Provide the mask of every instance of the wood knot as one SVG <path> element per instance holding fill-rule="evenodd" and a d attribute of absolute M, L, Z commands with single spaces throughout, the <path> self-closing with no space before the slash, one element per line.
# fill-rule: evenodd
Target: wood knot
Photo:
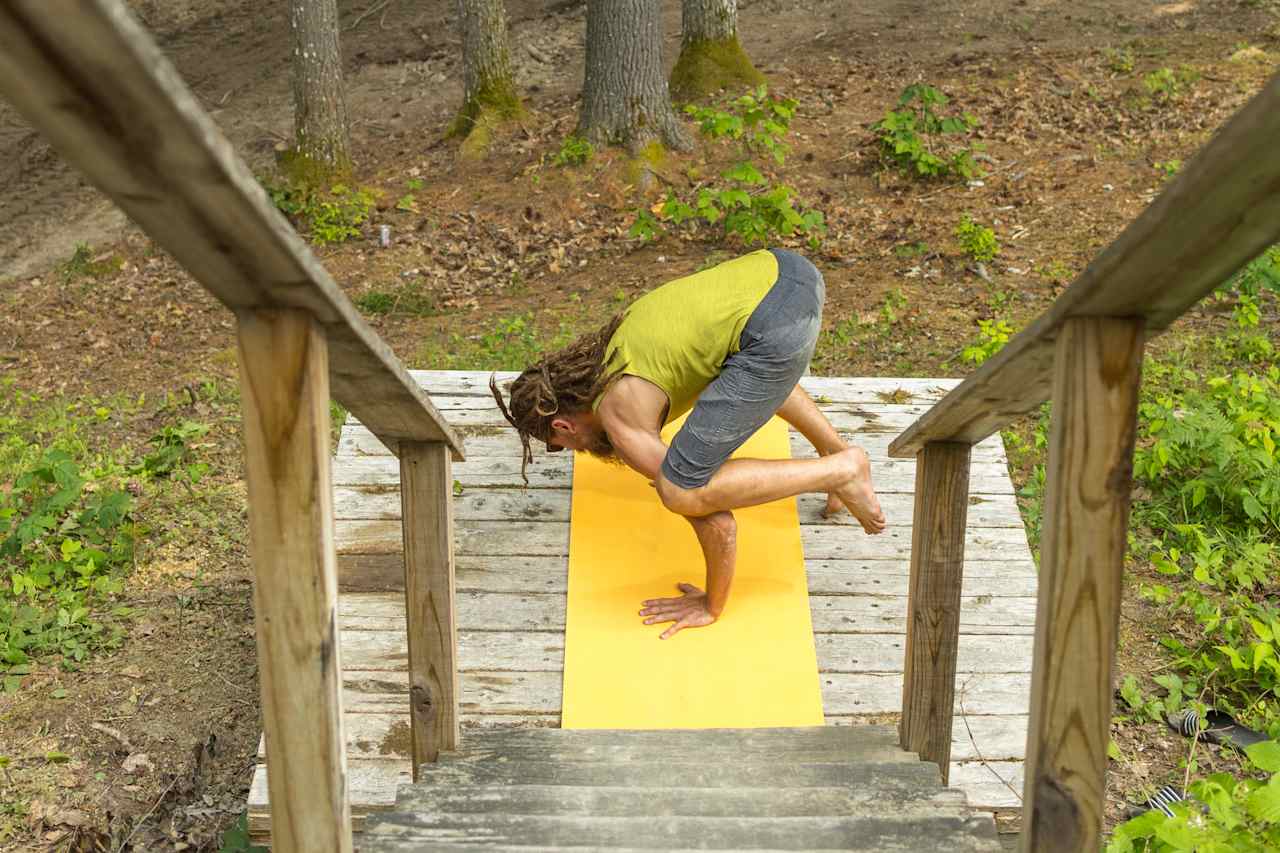
<path fill-rule="evenodd" d="M 437 705 L 429 688 L 421 685 L 414 685 L 410 691 L 410 702 L 417 714 L 424 718 L 433 718 L 437 709 Z"/>
<path fill-rule="evenodd" d="M 1071 851 L 1083 849 L 1083 831 L 1080 807 L 1072 791 L 1054 776 L 1040 775 L 1036 781 L 1033 844 L 1037 850 L 1052 850 Z"/>

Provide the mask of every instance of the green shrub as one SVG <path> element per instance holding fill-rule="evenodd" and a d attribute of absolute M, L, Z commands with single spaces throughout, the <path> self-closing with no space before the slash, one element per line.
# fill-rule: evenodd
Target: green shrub
<path fill-rule="evenodd" d="M 1231 292 L 1255 298 L 1265 289 L 1280 295 L 1280 243 L 1266 249 L 1247 265 L 1232 276 L 1219 288 L 1219 292 Z"/>
<path fill-rule="evenodd" d="M 300 184 L 273 185 L 263 184 L 276 207 L 297 224 L 305 224 L 313 242 L 322 245 L 343 242 L 361 235 L 361 226 L 367 222 L 375 202 L 373 191 L 365 189 L 353 189 L 342 184 L 335 185 L 327 191 L 316 191 Z"/>
<path fill-rule="evenodd" d="M 1172 654 L 1175 669 L 1192 690 L 1243 722 L 1280 734 L 1280 641 L 1280 609 L 1269 595 L 1280 575 L 1280 554 L 1276 546 L 1280 520 L 1280 367 L 1260 373 L 1239 372 L 1161 394 L 1139 404 L 1144 436 L 1135 455 L 1135 477 L 1150 496 L 1135 505 L 1135 523 L 1159 532 L 1147 555 L 1163 582 L 1144 585 L 1142 595 L 1172 609 L 1175 628 L 1160 641 Z"/>
<path fill-rule="evenodd" d="M 704 188 L 698 191 L 692 204 L 681 201 L 672 191 L 659 211 L 662 219 L 676 226 L 692 221 L 712 226 L 720 223 L 726 235 L 737 235 L 747 246 L 763 244 L 776 237 L 784 237 L 799 233 L 815 238 L 826 231 L 822 212 L 811 210 L 797 210 L 793 203 L 794 190 L 784 185 L 771 187 L 755 167 L 747 163 L 742 163 L 722 175 L 730 185 L 721 189 Z"/>
<path fill-rule="evenodd" d="M 684 111 L 698 123 L 700 133 L 709 138 L 741 142 L 745 156 L 752 154 L 768 154 L 779 164 L 783 164 L 790 147 L 782 140 L 788 132 L 798 104 L 794 99 L 776 97 L 770 94 L 766 86 L 761 86 L 729 102 L 723 107 L 687 105 Z"/>
<path fill-rule="evenodd" d="M 98 621 L 90 611 L 122 591 L 119 575 L 131 564 L 136 528 L 132 521 L 129 495 L 115 486 L 108 470 L 84 471 L 68 452 L 54 449 L 44 452 L 39 461 L 19 473 L 8 493 L 0 493 L 0 565 L 6 578 L 0 582 L 0 669 L 6 670 L 5 690 L 15 690 L 31 659 L 49 655 L 60 656 L 67 666 L 82 660 L 94 650 L 118 645 L 121 632 Z"/>
<path fill-rule="evenodd" d="M 1008 341 L 1013 331 L 1007 322 L 997 319 L 990 320 L 979 320 L 979 336 L 977 341 L 964 348 L 961 356 L 962 360 L 976 365 L 980 365 L 1000 350 Z"/>
<path fill-rule="evenodd" d="M 773 98 L 763 86 L 730 102 L 724 109 L 691 105 L 685 110 L 698 121 L 701 132 L 709 138 L 739 142 L 743 159 L 720 175 L 720 182 L 698 188 L 693 194 L 683 197 L 673 190 L 655 211 L 640 210 L 628 233 L 634 239 L 651 240 L 667 227 L 716 228 L 726 237 L 735 236 L 747 246 L 761 245 L 798 234 L 807 236 L 811 248 L 816 248 L 827 228 L 821 211 L 796 207 L 796 190 L 784 184 L 773 184 L 751 157 L 768 154 L 779 164 L 784 162 L 789 148 L 783 140 L 797 106 L 794 100 Z"/>
<path fill-rule="evenodd" d="M 1267 780 L 1251 778 L 1236 779 L 1229 773 L 1217 773 L 1191 784 L 1188 800 L 1174 805 L 1172 818 L 1157 810 L 1152 810 L 1117 827 L 1106 849 L 1107 853 L 1209 853 L 1215 851 L 1259 851 L 1280 849 L 1280 743 L 1267 741 L 1248 748 L 1247 753 L 1252 763 L 1267 774 Z"/>
<path fill-rule="evenodd" d="M 1277 456 L 1277 444 L 1280 440 L 1280 368 L 1273 367 L 1264 373 L 1238 373 L 1233 377 L 1213 377 L 1203 387 L 1178 395 L 1164 394 L 1139 406 L 1150 442 L 1135 453 L 1135 471 L 1140 479 L 1155 491 L 1178 499 L 1162 503 L 1174 517 L 1169 522 L 1264 526 L 1273 533 L 1280 529 L 1280 460 Z"/>
<path fill-rule="evenodd" d="M 185 420 L 174 426 L 165 426 L 149 440 L 154 450 L 143 457 L 141 461 L 130 469 L 132 473 L 139 474 L 151 478 L 164 478 L 177 474 L 191 483 L 197 483 L 208 470 L 207 465 L 193 461 L 193 448 L 190 442 L 205 435 L 209 429 L 207 425 Z"/>
<path fill-rule="evenodd" d="M 974 261 L 979 263 L 991 261 L 1001 250 L 993 229 L 974 222 L 966 213 L 961 219 L 954 232 L 959 242 L 961 249 Z"/>
<path fill-rule="evenodd" d="M 978 148 L 949 139 L 966 140 L 979 123 L 976 117 L 968 113 L 952 116 L 939 115 L 937 110 L 950 101 L 940 90 L 925 84 L 914 84 L 905 88 L 901 94 L 896 109 L 890 109 L 872 128 L 879 142 L 882 157 L 906 174 L 924 178 L 958 178 L 969 180 L 982 175 L 973 155 Z"/>
<path fill-rule="evenodd" d="M 1178 99 L 1200 76 L 1199 72 L 1187 65 L 1183 65 L 1176 71 L 1167 67 L 1162 67 L 1151 72 L 1143 78 L 1143 85 L 1149 95 L 1158 103 L 1166 103 Z"/>

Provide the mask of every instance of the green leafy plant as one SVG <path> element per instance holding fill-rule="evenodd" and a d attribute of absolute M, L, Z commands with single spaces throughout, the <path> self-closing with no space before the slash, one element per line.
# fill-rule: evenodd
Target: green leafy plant
<path fill-rule="evenodd" d="M 132 468 L 132 472 L 153 478 L 168 477 L 176 473 L 182 474 L 193 483 L 198 481 L 207 470 L 207 465 L 194 462 L 192 441 L 205 435 L 210 428 L 205 424 L 184 420 L 178 424 L 164 427 L 149 440 L 154 449 Z"/>
<path fill-rule="evenodd" d="M 1110 48 L 1104 51 L 1107 67 L 1113 73 L 1119 75 L 1127 75 L 1133 73 L 1135 66 L 1133 51 L 1127 47 L 1122 48 Z"/>
<path fill-rule="evenodd" d="M 1232 276 L 1219 288 L 1219 292 L 1234 292 L 1238 294 L 1256 298 L 1264 289 L 1280 295 L 1280 243 L 1266 249 L 1247 265 Z"/>
<path fill-rule="evenodd" d="M 250 838 L 246 814 L 241 814 L 232 825 L 224 832 L 218 853 L 268 853 L 268 848 L 253 844 Z"/>
<path fill-rule="evenodd" d="M 895 256 L 905 260 L 927 255 L 930 251 L 928 244 L 922 241 L 917 241 L 900 244 L 894 247 L 893 251 Z"/>
<path fill-rule="evenodd" d="M 940 90 L 926 84 L 914 84 L 905 88 L 899 98 L 896 108 L 888 110 L 883 118 L 873 126 L 883 159 L 906 174 L 924 178 L 959 178 L 970 180 L 982 174 L 973 156 L 978 147 L 963 144 L 980 123 L 973 114 L 941 115 L 937 111 L 950 101 Z"/>
<path fill-rule="evenodd" d="M 1006 321 L 998 319 L 978 320 L 979 334 L 977 341 L 965 347 L 961 355 L 962 360 L 976 365 L 980 365 L 1000 350 L 1008 342 L 1013 330 Z"/>
<path fill-rule="evenodd" d="M 122 262 L 118 257 L 109 254 L 95 258 L 92 248 L 87 244 L 82 242 L 77 244 L 70 258 L 62 264 L 59 270 L 63 281 L 68 282 L 83 278 L 97 279 L 115 272 L 121 268 Z"/>
<path fill-rule="evenodd" d="M 317 191 L 300 184 L 287 184 L 280 185 L 263 184 L 276 207 L 296 223 L 306 224 L 313 242 L 322 245 L 341 242 L 360 236 L 361 226 L 367 222 L 375 202 L 375 195 L 368 189 L 353 189 L 343 184 L 334 185 L 327 191 Z"/>
<path fill-rule="evenodd" d="M 594 146 L 584 138 L 576 135 L 570 135 L 564 139 L 559 150 L 553 158 L 553 163 L 558 166 L 579 166 L 589 162 L 594 155 Z"/>
<path fill-rule="evenodd" d="M 797 104 L 791 99 L 775 99 L 762 87 L 732 101 L 725 109 L 689 105 L 685 110 L 697 120 L 704 136 L 741 142 L 743 160 L 720 174 L 720 182 L 700 186 L 690 195 L 683 197 L 672 189 L 663 203 L 648 211 L 640 211 L 629 230 L 629 237 L 649 241 L 668 226 L 675 228 L 718 228 L 726 236 L 735 236 L 748 246 L 759 245 L 798 234 L 807 236 L 810 248 L 816 248 L 827 228 L 822 211 L 796 207 L 796 191 L 787 185 L 774 185 L 750 157 L 767 153 L 778 163 L 784 162 L 788 147 L 783 141 Z"/>
<path fill-rule="evenodd" d="M 1167 181 L 1176 175 L 1183 165 L 1181 160 L 1177 159 L 1172 159 L 1167 161 L 1158 161 L 1153 164 L 1155 169 L 1162 173 L 1163 179 Z"/>
<path fill-rule="evenodd" d="M 1149 95 L 1158 103 L 1167 103 L 1177 99 L 1195 82 L 1199 79 L 1199 73 L 1189 66 L 1183 65 L 1176 72 L 1171 68 L 1163 67 L 1148 73 L 1143 79 L 1143 85 Z"/>
<path fill-rule="evenodd" d="M 1139 409 L 1144 431 L 1135 458 L 1135 478 L 1151 495 L 1134 508 L 1137 525 L 1161 531 L 1146 552 L 1161 581 L 1143 586 L 1142 595 L 1173 610 L 1179 627 L 1160 641 L 1171 652 L 1175 669 L 1194 690 L 1205 690 L 1209 702 L 1247 723 L 1280 733 L 1280 642 L 1280 610 L 1270 597 L 1259 593 L 1272 587 L 1280 570 L 1280 556 L 1276 544 L 1280 523 L 1280 368 L 1272 367 L 1263 372 L 1240 371 L 1196 384 L 1194 374 L 1174 373 L 1168 388 L 1141 402 Z M 1152 372 L 1161 379 L 1168 370 L 1159 369 Z"/>
<path fill-rule="evenodd" d="M 902 313 L 908 307 L 909 301 L 905 292 L 900 288 L 893 288 L 885 293 L 880 309 L 880 316 L 883 335 L 887 336 L 892 333 L 892 328 L 900 322 Z"/>
<path fill-rule="evenodd" d="M 745 157 L 751 154 L 768 154 L 780 165 L 784 163 L 790 148 L 783 140 L 788 132 L 798 104 L 794 99 L 774 97 L 763 85 L 727 103 L 724 107 L 688 105 L 685 110 L 697 123 L 701 133 L 708 138 L 732 140 L 742 143 Z"/>
<path fill-rule="evenodd" d="M 85 472 L 67 451 L 51 449 L 17 475 L 9 492 L 0 492 L 0 568 L 6 577 L 0 583 L 0 668 L 6 672 L 5 690 L 15 690 L 33 658 L 55 654 L 70 666 L 86 658 L 94 649 L 114 647 L 120 640 L 120 630 L 103 625 L 92 613 L 96 602 L 108 600 L 123 589 L 118 576 L 131 561 L 136 533 L 129 495 L 113 486 L 105 471 Z"/>
<path fill-rule="evenodd" d="M 562 322 L 556 334 L 548 336 L 540 334 L 536 326 L 533 311 L 506 317 L 500 317 L 486 330 L 475 335 L 463 336 L 456 333 L 451 337 L 447 348 L 425 347 L 419 352 L 418 362 L 433 369 L 467 369 L 515 370 L 522 369 L 546 352 L 567 344 L 574 337 L 577 330 L 572 324 Z"/>
<path fill-rule="evenodd" d="M 1280 437 L 1280 368 L 1272 367 L 1264 373 L 1238 373 L 1232 377 L 1212 377 L 1203 390 L 1197 389 L 1178 395 L 1164 394 L 1139 406 L 1151 440 L 1135 454 L 1135 472 L 1151 487 L 1180 498 L 1170 509 L 1180 517 L 1169 520 L 1184 522 L 1257 524 L 1273 531 L 1280 530 L 1280 462 L 1276 450 Z"/>
<path fill-rule="evenodd" d="M 434 294 L 424 287 L 420 280 L 412 280 L 387 290 L 372 290 L 356 297 L 353 301 L 358 308 L 368 314 L 398 314 L 420 316 L 434 316 L 440 312 Z"/>
<path fill-rule="evenodd" d="M 1247 748 L 1247 754 L 1251 762 L 1269 777 L 1264 780 L 1249 778 L 1238 779 L 1227 773 L 1217 773 L 1190 784 L 1187 801 L 1173 805 L 1171 817 L 1158 810 L 1152 810 L 1117 827 L 1106 849 L 1108 853 L 1189 853 L 1213 851 L 1260 851 L 1280 848 L 1280 743 L 1266 741 Z"/>
<path fill-rule="evenodd" d="M 993 229 L 974 222 L 966 213 L 961 219 L 954 232 L 961 248 L 972 260 L 979 263 L 992 261 L 1001 250 Z"/>

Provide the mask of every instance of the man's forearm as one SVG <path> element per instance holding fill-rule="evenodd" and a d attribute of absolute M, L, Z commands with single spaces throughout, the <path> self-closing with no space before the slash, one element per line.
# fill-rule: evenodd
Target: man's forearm
<path fill-rule="evenodd" d="M 688 518 L 700 543 L 706 565 L 706 590 L 708 611 L 718 618 L 726 606 L 734 574 L 736 559 L 736 520 L 731 512 L 723 511 L 706 516 Z"/>

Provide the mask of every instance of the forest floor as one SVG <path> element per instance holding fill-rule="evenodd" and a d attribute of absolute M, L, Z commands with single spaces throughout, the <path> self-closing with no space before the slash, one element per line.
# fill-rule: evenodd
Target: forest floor
<path fill-rule="evenodd" d="M 827 237 L 809 253 L 826 276 L 829 300 L 814 372 L 833 375 L 960 376 L 981 320 L 1003 320 L 1016 330 L 1041 311 L 1155 197 L 1177 161 L 1186 161 L 1280 65 L 1280 5 L 1270 0 L 1194 0 L 1163 4 L 1125 0 L 869 0 L 741 1 L 740 28 L 745 47 L 778 93 L 798 100 L 787 160 L 770 174 L 827 217 Z M 0 843 L 7 849 L 215 849 L 242 812 L 260 730 L 232 317 L 83 181 L 4 103 L 0 106 L 0 415 L 24 441 L 48 440 L 71 421 L 94 452 L 136 459 L 157 431 L 193 422 L 210 428 L 189 449 L 209 470 L 198 483 L 144 488 L 135 511 L 147 528 L 119 601 L 123 644 L 72 666 L 37 661 L 0 699 L 0 807 Z M 530 112 L 518 129 L 498 136 L 488 160 L 467 162 L 442 134 L 462 96 L 454 2 L 340 2 L 357 182 L 379 198 L 362 238 L 315 249 L 335 278 L 410 368 L 516 367 L 527 357 L 601 323 L 647 288 L 742 251 L 729 237 L 691 229 L 645 242 L 627 235 L 637 211 L 654 204 L 624 184 L 621 152 L 604 151 L 580 168 L 551 162 L 574 127 L 583 58 L 584 3 L 508 0 L 517 75 Z M 291 131 L 284 5 L 242 0 L 135 0 L 132 4 L 245 159 L 265 177 Z M 981 121 L 983 180 L 921 184 L 882 167 L 869 128 L 914 82 L 928 82 Z M 1182 779 L 1187 741 L 1159 725 L 1119 722 L 1109 779 L 1108 826 L 1155 785 Z M 1117 672 L 1148 682 L 1159 665 L 1150 606 L 1127 594 Z M 1227 331 L 1229 308 L 1210 300 L 1151 345 L 1155 353 L 1192 350 L 1213 367 L 1201 343 Z M 661 186 L 679 189 L 734 162 L 728 145 L 703 141 L 693 154 L 670 156 L 658 169 Z M 1002 252 L 981 268 L 963 255 L 952 232 L 964 215 L 993 228 Z M 679 50 L 679 2 L 664 2 L 667 61 Z M 1014 479 L 1025 485 L 1038 456 L 1014 453 Z M 1176 83 L 1154 94 L 1143 81 L 1166 68 Z M 1275 328 L 1276 300 L 1262 301 L 1262 329 Z M 1232 758 L 1201 754 L 1198 767 L 1231 766 Z M 391 226 L 392 246 L 381 249 L 374 238 L 382 224 Z M 1034 422 L 1013 432 L 1034 447 Z"/>

